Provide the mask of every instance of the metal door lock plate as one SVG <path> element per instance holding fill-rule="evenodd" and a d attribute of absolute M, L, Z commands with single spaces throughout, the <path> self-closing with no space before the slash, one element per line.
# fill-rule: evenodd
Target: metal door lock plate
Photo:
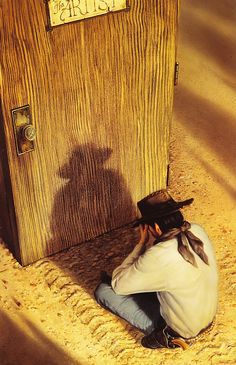
<path fill-rule="evenodd" d="M 20 155 L 34 150 L 34 141 L 36 137 L 36 131 L 33 125 L 32 124 L 32 120 L 30 111 L 30 107 L 31 106 L 27 105 L 12 110 L 12 117 L 16 146 L 17 154 Z"/>

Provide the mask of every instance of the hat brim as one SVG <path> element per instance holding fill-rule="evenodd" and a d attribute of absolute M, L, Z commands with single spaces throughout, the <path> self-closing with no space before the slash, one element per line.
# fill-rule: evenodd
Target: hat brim
<path fill-rule="evenodd" d="M 139 225 L 140 224 L 144 224 L 151 221 L 155 222 L 155 219 L 159 219 L 158 218 L 167 216 L 177 211 L 187 205 L 190 205 L 193 201 L 195 199 L 191 198 L 181 202 L 176 203 L 176 202 L 171 206 L 164 208 L 166 209 L 160 210 L 160 209 L 156 212 L 150 215 L 147 215 L 143 216 L 135 221 L 132 226 L 135 227 Z"/>

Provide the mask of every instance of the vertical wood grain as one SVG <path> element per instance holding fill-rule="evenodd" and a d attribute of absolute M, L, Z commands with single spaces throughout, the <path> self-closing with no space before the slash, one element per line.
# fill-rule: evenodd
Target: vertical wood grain
<path fill-rule="evenodd" d="M 177 2 L 173 0 L 130 0 L 131 11 L 112 14 L 58 27 L 51 32 L 45 32 L 46 14 L 44 1 L 22 0 L 9 0 L 1 3 L 3 18 L 2 51 L 3 86 L 2 90 L 3 113 L 8 157 L 20 246 L 20 261 L 25 264 L 78 243 L 133 220 L 137 214 L 136 202 L 144 196 L 165 186 L 168 159 L 169 128 L 172 110 L 175 55 L 175 40 L 177 21 Z M 34 152 L 18 157 L 16 153 L 10 109 L 30 103 L 33 123 L 37 130 L 37 140 Z"/>
<path fill-rule="evenodd" d="M 19 244 L 16 223 L 15 214 L 15 210 L 12 191 L 7 154 L 6 151 L 6 143 L 4 130 L 2 109 L 0 104 L 0 166 L 0 233 L 1 237 L 4 241 L 8 243 L 9 248 L 16 257 L 20 257 L 19 248 Z"/>

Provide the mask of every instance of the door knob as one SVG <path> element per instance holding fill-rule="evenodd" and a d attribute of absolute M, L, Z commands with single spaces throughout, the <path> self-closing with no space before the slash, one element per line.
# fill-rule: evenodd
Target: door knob
<path fill-rule="evenodd" d="M 28 124 L 21 128 L 21 133 L 23 138 L 26 140 L 30 141 L 34 141 L 36 137 L 36 130 L 32 125 Z"/>
<path fill-rule="evenodd" d="M 12 117 L 15 137 L 17 154 L 20 155 L 34 150 L 34 141 L 36 137 L 36 130 L 32 124 L 32 119 L 29 105 L 25 105 L 25 106 L 17 108 L 12 110 Z"/>

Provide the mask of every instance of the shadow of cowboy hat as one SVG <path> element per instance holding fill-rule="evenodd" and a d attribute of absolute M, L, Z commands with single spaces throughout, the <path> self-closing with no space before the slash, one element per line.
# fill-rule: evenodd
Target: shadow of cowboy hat
<path fill-rule="evenodd" d="M 77 173 L 77 175 L 83 170 L 87 171 L 91 174 L 97 169 L 103 165 L 110 157 L 112 153 L 112 149 L 108 147 L 99 147 L 92 143 L 86 143 L 88 144 L 79 145 L 75 148 L 70 157 L 68 162 L 67 162 L 59 169 L 58 174 L 61 178 L 68 179 L 72 179 Z"/>
<path fill-rule="evenodd" d="M 166 189 L 163 189 L 149 195 L 138 202 L 137 205 L 141 214 L 141 218 L 137 219 L 133 224 L 133 228 L 139 225 L 139 224 L 143 224 L 151 222 L 155 222 L 155 219 L 169 215 L 177 211 L 187 205 L 189 205 L 193 202 L 193 198 L 178 202 L 173 199 Z"/>

